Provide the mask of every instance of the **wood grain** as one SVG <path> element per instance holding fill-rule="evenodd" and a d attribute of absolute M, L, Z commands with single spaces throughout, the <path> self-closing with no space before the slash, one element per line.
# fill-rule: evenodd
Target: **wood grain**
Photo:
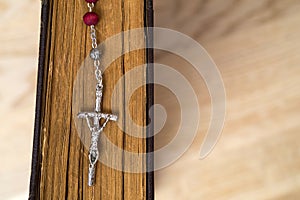
<path fill-rule="evenodd" d="M 40 147 L 41 165 L 39 189 L 39 199 L 146 199 L 146 173 L 126 173 L 112 168 L 98 162 L 96 174 L 96 184 L 94 188 L 87 186 L 88 161 L 87 150 L 83 145 L 88 141 L 86 124 L 78 121 L 80 128 L 76 129 L 76 118 L 74 114 L 78 106 L 81 110 L 86 107 L 93 108 L 94 104 L 94 87 L 91 83 L 94 78 L 93 68 L 87 66 L 92 62 L 83 62 L 84 70 L 79 70 L 85 57 L 89 54 L 91 47 L 90 37 L 87 28 L 82 21 L 82 16 L 87 10 L 86 3 L 81 1 L 44 1 L 49 4 L 49 20 L 44 81 L 41 134 L 40 139 Z M 95 11 L 100 14 L 100 22 L 97 26 L 97 33 L 100 42 L 120 32 L 134 28 L 144 27 L 144 0 L 110 1 L 104 0 L 96 4 Z M 111 95 L 117 81 L 128 71 L 139 65 L 146 63 L 145 50 L 139 50 L 120 57 L 112 63 L 104 73 L 104 82 L 103 111 L 111 113 Z M 131 87 L 133 80 L 125 79 L 122 87 L 115 98 L 119 104 L 116 109 L 125 131 L 136 131 L 126 126 L 126 112 L 130 112 L 129 114 L 136 123 L 142 125 L 146 124 L 146 91 L 144 87 L 140 88 L 131 99 L 128 106 L 131 110 L 124 107 L 124 99 L 127 89 Z M 137 153 L 144 153 L 146 149 L 146 140 L 127 136 L 115 123 L 109 123 L 105 129 L 105 135 L 115 146 Z M 114 155 L 113 149 L 106 149 L 106 142 L 100 141 L 101 155 Z M 133 162 L 124 157 L 109 158 L 112 162 L 116 162 L 121 166 Z M 136 74 L 135 79 L 145 83 L 146 71 Z M 122 48 L 122 43 L 130 40 L 132 38 L 123 38 L 113 49 Z M 72 102 L 73 94 L 79 96 L 85 102 Z M 137 164 L 132 167 L 144 167 L 145 160 Z M 77 83 L 81 86 L 81 91 L 73 90 Z M 145 42 L 143 34 L 139 42 Z M 129 49 L 131 44 L 128 42 Z"/>
<path fill-rule="evenodd" d="M 167 64 L 182 72 L 195 87 L 200 104 L 201 117 L 198 135 L 191 147 L 176 163 L 156 173 L 156 199 L 160 200 L 169 199 L 204 199 L 209 200 L 226 199 L 299 199 L 300 179 L 300 148 L 299 144 L 300 130 L 299 120 L 300 116 L 300 91 L 299 87 L 300 79 L 300 44 L 299 40 L 300 30 L 300 2 L 296 0 L 289 0 L 285 1 L 275 0 L 252 1 L 248 0 L 205 0 L 189 1 L 179 0 L 175 2 L 171 0 L 156 1 L 155 7 L 156 13 L 156 25 L 174 29 L 187 34 L 192 37 L 205 47 L 216 63 L 223 77 L 227 95 L 227 115 L 222 135 L 213 152 L 204 160 L 199 160 L 200 147 L 209 125 L 210 113 L 210 98 L 205 85 L 201 77 L 194 74 L 189 63 L 175 57 L 162 52 L 157 52 L 156 62 Z M 170 115 L 174 116 L 179 115 L 176 102 L 172 95 L 155 88 L 156 103 L 166 104 Z M 171 132 L 163 131 L 156 136 L 156 148 L 166 145 L 174 136 Z M 173 130 L 174 122 L 167 130 Z"/>

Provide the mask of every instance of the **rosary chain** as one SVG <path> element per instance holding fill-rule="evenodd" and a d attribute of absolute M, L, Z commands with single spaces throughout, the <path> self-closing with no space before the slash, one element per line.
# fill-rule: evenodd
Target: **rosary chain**
<path fill-rule="evenodd" d="M 101 59 L 98 59 L 94 60 L 95 73 L 95 77 L 98 83 L 97 85 L 98 89 L 100 86 L 102 92 L 103 85 L 102 78 L 102 72 L 100 68 L 101 63 L 100 60 Z M 91 25 L 90 28 L 90 34 L 92 42 L 92 48 L 95 49 L 98 47 L 97 41 L 96 30 L 94 25 Z M 94 7 L 94 3 L 87 3 L 88 9 L 89 7 L 89 12 L 93 12 L 92 11 Z"/>
<path fill-rule="evenodd" d="M 86 117 L 88 126 L 92 132 L 91 143 L 91 145 L 89 151 L 89 163 L 90 161 L 89 167 L 90 171 L 89 172 L 91 177 L 94 177 L 95 169 L 95 165 L 97 161 L 99 156 L 98 146 L 98 140 L 100 132 L 101 132 L 106 125 L 108 121 L 108 119 L 106 119 L 106 120 L 99 130 L 96 130 L 96 127 L 92 127 L 90 122 L 88 118 L 87 119 Z M 97 112 L 101 110 L 101 103 L 103 88 L 103 83 L 102 72 L 100 68 L 101 63 L 100 60 L 100 56 L 95 59 L 94 60 L 95 73 L 95 77 L 97 81 L 96 88 L 96 102 L 97 100 L 96 105 L 95 111 Z M 92 50 L 96 49 L 98 46 L 97 41 L 96 30 L 94 25 L 90 25 L 90 33 Z M 90 13 L 91 12 L 92 12 L 94 7 L 94 3 L 87 3 L 88 8 Z M 98 122 L 93 121 L 99 126 Z M 93 120 L 98 120 L 98 118 L 97 118 Z M 94 197 L 94 193 L 92 196 Z"/>
<path fill-rule="evenodd" d="M 90 33 L 92 41 L 92 48 L 97 48 L 97 41 L 96 34 L 96 30 L 94 25 L 91 25 L 90 28 Z"/>
<path fill-rule="evenodd" d="M 103 80 L 101 68 L 101 51 L 98 47 L 97 40 L 97 32 L 94 26 L 98 23 L 99 19 L 98 15 L 93 11 L 95 4 L 98 0 L 86 0 L 89 13 L 88 11 L 83 17 L 84 23 L 90 27 L 90 31 L 91 45 L 92 48 L 90 52 L 90 57 L 93 61 L 93 66 L 95 67 L 94 71 L 94 75 L 96 80 L 95 95 L 96 93 L 95 110 L 92 112 L 82 112 L 78 113 L 78 118 L 85 118 L 89 129 L 91 133 L 91 142 L 89 150 L 89 164 L 88 183 L 89 187 L 94 185 L 96 165 L 99 157 L 98 143 L 99 137 L 101 133 L 106 126 L 109 121 L 117 121 L 117 115 L 101 113 L 103 88 Z"/>
<path fill-rule="evenodd" d="M 93 12 L 92 11 L 94 7 L 94 3 L 87 3 L 88 9 L 89 7 L 89 12 Z"/>
<path fill-rule="evenodd" d="M 98 82 L 98 84 L 102 85 L 102 71 L 100 69 L 100 59 L 96 59 L 95 61 L 94 59 L 94 65 L 96 69 L 95 70 L 95 75 L 96 79 Z M 92 42 L 92 48 L 94 49 L 98 47 L 96 34 L 96 30 L 94 25 L 90 26 L 90 34 Z M 92 4 L 88 3 L 88 6 L 91 11 L 94 6 L 93 4 Z"/>

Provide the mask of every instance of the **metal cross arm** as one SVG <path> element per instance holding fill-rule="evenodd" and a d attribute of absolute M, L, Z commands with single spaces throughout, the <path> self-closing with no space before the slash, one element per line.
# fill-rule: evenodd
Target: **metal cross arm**
<path fill-rule="evenodd" d="M 96 118 L 100 120 L 101 118 L 106 119 L 112 120 L 113 121 L 117 121 L 118 117 L 117 116 L 112 114 L 108 114 L 96 112 L 81 112 L 79 113 L 78 113 L 77 117 L 80 118 L 85 118 L 87 117 L 92 118 Z"/>

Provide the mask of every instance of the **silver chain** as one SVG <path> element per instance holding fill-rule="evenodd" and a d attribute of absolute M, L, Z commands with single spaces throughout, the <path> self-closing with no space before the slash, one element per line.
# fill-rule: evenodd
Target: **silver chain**
<path fill-rule="evenodd" d="M 94 3 L 87 3 L 88 9 L 89 7 L 89 12 L 93 12 L 92 11 L 94 7 Z"/>
<path fill-rule="evenodd" d="M 94 61 L 95 73 L 95 77 L 98 83 L 97 84 L 97 88 L 95 89 L 99 89 L 99 86 L 101 89 L 101 93 L 102 91 L 103 85 L 102 76 L 102 72 L 100 68 L 101 62 L 100 63 L 100 58 L 99 58 L 95 60 Z M 97 41 L 96 30 L 94 25 L 91 25 L 90 28 L 90 35 L 92 42 L 92 48 L 95 49 L 98 47 Z M 87 3 L 88 9 L 89 7 L 89 12 L 93 12 L 92 11 L 94 7 L 94 3 Z"/>
<path fill-rule="evenodd" d="M 96 34 L 96 30 L 94 25 L 91 25 L 90 28 L 90 33 L 92 41 L 92 48 L 97 48 L 97 41 Z"/>
<path fill-rule="evenodd" d="M 99 82 L 97 83 L 102 85 L 102 71 L 100 69 L 100 58 L 95 60 L 94 61 L 94 65 L 96 69 L 95 70 L 95 74 L 96 80 Z M 93 24 L 91 27 L 90 25 L 90 32 L 92 43 L 92 48 L 95 49 L 98 47 L 97 43 L 96 30 Z"/>

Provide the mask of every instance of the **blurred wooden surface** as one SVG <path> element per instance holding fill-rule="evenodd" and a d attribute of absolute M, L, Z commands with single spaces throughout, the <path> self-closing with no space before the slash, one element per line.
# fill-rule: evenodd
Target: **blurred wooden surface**
<path fill-rule="evenodd" d="M 300 2 L 296 0 L 264 0 L 260 1 L 246 0 L 175 0 L 156 1 L 156 25 L 175 29 L 188 34 L 201 43 L 208 51 L 218 66 L 224 79 L 227 93 L 227 118 L 222 136 L 212 154 L 204 160 L 198 160 L 199 151 L 203 136 L 207 132 L 210 104 L 206 88 L 201 80 L 192 76 L 188 79 L 199 85 L 199 97 L 201 109 L 201 119 L 199 135 L 189 151 L 172 166 L 158 172 L 156 178 L 156 199 L 206 199 L 210 200 L 221 199 L 278 199 L 287 200 L 300 198 L 300 127 L 299 123 L 300 119 L 300 38 Z M 28 172 L 30 161 L 34 104 L 37 47 L 39 26 L 39 0 L 25 0 L 17 3 L 9 1 L 0 1 L 0 39 L 1 43 L 0 50 L 0 95 L 1 118 L 0 135 L 0 150 L 3 163 L 0 167 L 0 199 L 25 199 L 28 181 Z M 170 61 L 168 56 L 158 55 L 158 61 L 184 68 L 181 62 Z M 161 100 L 165 97 L 157 95 L 157 100 Z M 24 193 L 23 198 L 19 197 Z"/>
<path fill-rule="evenodd" d="M 174 29 L 190 35 L 206 48 L 218 66 L 224 79 L 227 95 L 227 117 L 221 138 L 212 153 L 205 160 L 199 160 L 199 154 L 201 143 L 208 127 L 210 112 L 210 99 L 203 81 L 187 70 L 190 66 L 176 57 L 158 52 L 156 61 L 171 65 L 187 74 L 190 81 L 195 85 L 199 85 L 197 90 L 199 95 L 201 114 L 200 130 L 197 138 L 186 154 L 173 165 L 156 173 L 156 196 L 158 200 L 169 199 L 203 199 L 208 200 L 247 199 L 251 200 L 278 199 L 287 200 L 300 198 L 300 64 L 300 0 L 264 0 L 260 1 L 246 0 L 200 0 L 192 1 L 176 0 L 165 1 L 156 1 L 155 10 L 156 10 L 155 25 Z M 167 98 L 166 93 L 161 94 L 157 92 L 156 101 L 163 101 Z M 169 138 L 165 135 L 157 137 L 156 144 L 162 145 L 164 138 Z M 172 104 L 168 97 L 168 105 Z M 168 114 L 176 115 L 174 111 Z"/>
<path fill-rule="evenodd" d="M 0 171 L 0 199 L 26 199 L 28 196 L 28 188 L 31 160 L 31 155 L 35 98 L 37 59 L 37 55 L 39 32 L 40 4 L 40 0 L 27 0 L 16 2 L 1 0 L 0 3 L 0 100 L 0 118 L 1 122 L 0 131 L 0 156 L 1 160 Z"/>

